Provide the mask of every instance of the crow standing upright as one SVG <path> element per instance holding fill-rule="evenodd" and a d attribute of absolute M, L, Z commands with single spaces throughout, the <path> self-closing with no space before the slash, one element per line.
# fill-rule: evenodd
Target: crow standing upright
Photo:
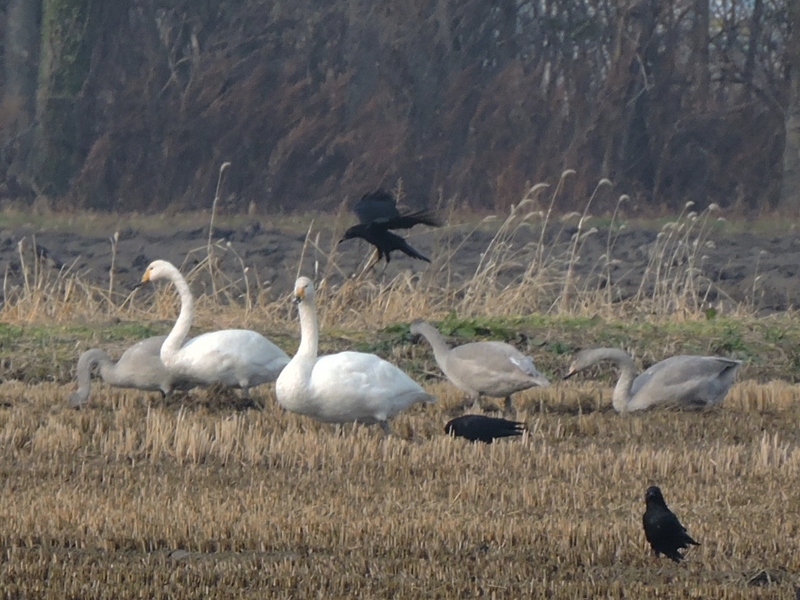
<path fill-rule="evenodd" d="M 664 554 L 675 562 L 679 562 L 685 557 L 678 551 L 693 545 L 700 545 L 687 532 L 686 528 L 682 526 L 675 514 L 668 508 L 659 487 L 653 485 L 647 489 L 645 494 L 646 510 L 643 516 L 643 524 L 646 538 L 656 555 Z"/>
<path fill-rule="evenodd" d="M 445 432 L 449 435 L 463 437 L 468 440 L 489 443 L 498 438 L 522 435 L 526 428 L 525 423 L 512 421 L 501 418 L 487 417 L 488 416 L 470 414 L 455 418 L 448 422 L 445 426 Z"/>
<path fill-rule="evenodd" d="M 431 261 L 408 244 L 405 239 L 391 232 L 394 229 L 408 229 L 418 224 L 423 224 L 438 228 L 442 224 L 431 211 L 425 210 L 401 214 L 397 208 L 395 200 L 387 191 L 379 190 L 364 195 L 359 202 L 355 205 L 354 210 L 359 219 L 359 224 L 348 228 L 339 243 L 348 239 L 362 238 L 375 247 L 377 251 L 377 257 L 370 267 L 385 257 L 387 265 L 391 259 L 390 253 L 395 250 L 400 251 L 411 257 L 429 262 Z"/>

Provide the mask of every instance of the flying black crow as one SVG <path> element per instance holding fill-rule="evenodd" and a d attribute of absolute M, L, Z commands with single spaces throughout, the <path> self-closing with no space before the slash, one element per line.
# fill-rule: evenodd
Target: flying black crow
<path fill-rule="evenodd" d="M 489 417 L 481 415 L 470 414 L 455 418 L 448 422 L 445 426 L 445 432 L 459 437 L 463 437 L 471 441 L 479 441 L 490 443 L 496 439 L 504 437 L 519 436 L 526 428 L 524 423 L 512 421 L 501 418 Z"/>
<path fill-rule="evenodd" d="M 676 562 L 680 562 L 684 557 L 679 551 L 692 545 L 700 545 L 687 532 L 686 528 L 682 526 L 675 514 L 668 508 L 659 487 L 653 485 L 647 489 L 645 494 L 646 510 L 643 516 L 643 524 L 646 538 L 657 556 L 664 555 Z"/>
<path fill-rule="evenodd" d="M 359 202 L 355 205 L 354 210 L 359 219 L 359 223 L 347 229 L 339 243 L 348 239 L 362 238 L 375 247 L 377 251 L 376 263 L 384 256 L 387 264 L 392 260 L 390 253 L 395 250 L 400 251 L 411 257 L 430 262 L 430 260 L 409 245 L 406 240 L 390 231 L 394 229 L 408 229 L 418 224 L 423 224 L 438 228 L 442 224 L 431 211 L 425 210 L 401 214 L 397 208 L 395 200 L 387 191 L 379 190 L 364 195 Z"/>

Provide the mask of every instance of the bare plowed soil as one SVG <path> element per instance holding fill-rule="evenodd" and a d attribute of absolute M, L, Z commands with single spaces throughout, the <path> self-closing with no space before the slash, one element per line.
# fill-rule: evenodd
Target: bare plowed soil
<path fill-rule="evenodd" d="M 613 285 L 615 298 L 631 298 L 651 291 L 666 269 L 692 271 L 699 302 L 714 306 L 747 305 L 760 314 L 786 310 L 795 305 L 800 291 L 800 280 L 795 275 L 800 263 L 800 240 L 795 234 L 730 233 L 721 228 L 699 238 L 686 237 L 691 259 L 679 247 L 682 241 L 676 236 L 670 245 L 664 245 L 664 233 L 654 229 L 629 227 L 611 235 L 602 229 L 582 239 L 574 266 L 578 285 L 587 288 Z M 315 224 L 306 244 L 306 234 L 271 226 L 270 222 L 254 220 L 233 228 L 214 227 L 212 249 L 222 269 L 240 280 L 244 271 L 275 297 L 288 292 L 299 270 L 306 274 L 325 274 L 334 279 L 352 276 L 360 270 L 372 250 L 366 243 L 355 239 L 336 245 L 342 226 L 332 221 Z M 32 261 L 34 240 L 45 268 L 56 272 L 62 269 L 78 274 L 83 280 L 107 290 L 112 262 L 112 230 L 106 235 L 89 235 L 22 226 L 0 231 L 0 264 L 7 276 L 7 285 L 22 282 L 21 260 Z M 451 224 L 440 230 L 415 229 L 409 236 L 409 243 L 434 261 L 430 264 L 396 253 L 387 269 L 381 264 L 371 276 L 389 278 L 401 270 L 420 272 L 430 269 L 447 272 L 448 285 L 469 279 L 492 243 L 496 228 Z M 208 226 L 198 226 L 156 232 L 124 227 L 119 229 L 114 260 L 115 290 L 123 293 L 137 282 L 150 260 L 167 259 L 187 270 L 207 255 Z M 499 268 L 499 281 L 509 283 L 520 277 L 535 256 L 541 234 L 534 228 L 518 228 L 510 238 L 515 260 Z M 542 241 L 546 257 L 563 256 L 564 269 L 577 228 L 573 226 L 548 230 Z M 609 246 L 611 261 L 605 261 Z M 662 255 L 655 265 L 654 254 Z"/>

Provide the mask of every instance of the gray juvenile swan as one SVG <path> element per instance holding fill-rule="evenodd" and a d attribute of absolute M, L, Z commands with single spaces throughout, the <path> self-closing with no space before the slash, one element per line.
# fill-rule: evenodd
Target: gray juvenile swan
<path fill-rule="evenodd" d="M 99 348 L 89 349 L 80 355 L 77 367 L 78 389 L 68 397 L 69 406 L 77 408 L 83 405 L 88 401 L 91 383 L 91 373 L 94 366 L 98 365 L 100 375 L 106 383 L 115 387 L 132 388 L 147 391 L 161 391 L 164 396 L 168 395 L 174 387 L 186 388 L 191 386 L 188 383 L 170 374 L 164 366 L 160 358 L 160 349 L 167 336 L 156 336 L 139 341 L 125 351 L 117 362 L 113 362 L 105 351 Z"/>
<path fill-rule="evenodd" d="M 172 330 L 162 345 L 160 355 L 163 364 L 174 376 L 193 381 L 199 384 L 211 384 L 219 382 L 228 387 L 240 387 L 246 397 L 250 388 L 269 382 L 275 381 L 283 368 L 289 361 L 288 355 L 262 335 L 252 330 L 234 329 L 219 330 L 200 335 L 187 342 L 185 338 L 191 326 L 194 313 L 194 300 L 188 284 L 176 267 L 167 261 L 155 260 L 148 266 L 142 278 L 142 283 L 166 278 L 175 285 L 181 300 L 180 314 Z"/>
<path fill-rule="evenodd" d="M 425 338 L 432 347 L 436 361 L 439 367 L 452 384 L 467 393 L 475 408 L 480 407 L 479 400 L 481 395 L 498 398 L 505 398 L 505 411 L 510 412 L 513 408 L 511 397 L 513 393 L 536 386 L 545 387 L 549 386 L 549 382 L 536 368 L 532 359 L 507 343 L 495 341 L 485 341 L 469 343 L 450 349 L 437 329 L 420 318 L 411 323 L 411 333 Z"/>
<path fill-rule="evenodd" d="M 653 365 L 637 377 L 633 358 L 621 349 L 608 348 L 582 350 L 576 355 L 565 378 L 604 360 L 614 361 L 621 372 L 613 393 L 613 408 L 620 413 L 649 409 L 657 405 L 674 405 L 686 408 L 703 408 L 721 401 L 730 389 L 741 361 L 719 357 L 683 355 L 673 356 Z"/>
<path fill-rule="evenodd" d="M 379 423 L 387 434 L 391 433 L 388 419 L 417 402 L 430 403 L 436 398 L 425 392 L 422 387 L 397 367 L 373 354 L 348 351 L 318 357 L 318 325 L 313 284 L 308 277 L 300 277 L 295 283 L 294 300 L 298 305 L 301 333 L 300 345 L 295 355 L 281 373 L 276 382 L 277 402 L 288 411 L 306 415 L 323 422 L 342 423 L 355 421 L 368 424 Z"/>

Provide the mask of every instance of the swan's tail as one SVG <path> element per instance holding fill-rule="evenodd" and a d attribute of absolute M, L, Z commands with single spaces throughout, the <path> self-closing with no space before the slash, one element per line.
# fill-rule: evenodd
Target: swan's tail
<path fill-rule="evenodd" d="M 424 393 L 419 395 L 418 402 L 429 404 L 427 403 L 433 403 L 437 401 L 436 397 L 432 395 L 427 393 Z"/>

